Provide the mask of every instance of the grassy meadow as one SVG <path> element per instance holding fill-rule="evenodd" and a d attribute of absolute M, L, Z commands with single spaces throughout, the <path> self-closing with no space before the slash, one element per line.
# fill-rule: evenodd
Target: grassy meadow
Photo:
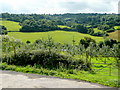
<path fill-rule="evenodd" d="M 120 30 L 120 26 L 115 26 L 113 27 L 117 30 Z"/>
<path fill-rule="evenodd" d="M 63 28 L 70 28 L 68 29 L 72 28 L 67 26 L 62 25 L 58 25 L 58 27 Z"/>
<path fill-rule="evenodd" d="M 51 31 L 47 32 L 38 32 L 30 33 L 16 32 L 10 32 L 9 31 L 8 36 L 13 37 L 17 39 L 19 39 L 23 41 L 24 42 L 26 42 L 28 40 L 32 42 L 33 42 L 37 39 L 47 39 L 49 35 L 50 36 L 51 36 L 55 42 L 65 43 L 72 44 L 72 41 L 73 39 L 76 40 L 76 43 L 79 43 L 80 39 L 84 38 L 85 37 L 91 37 L 91 38 L 96 40 L 96 42 L 102 41 L 103 39 L 103 37 L 98 37 L 92 36 L 88 34 L 84 34 L 76 32 L 72 32 L 62 31 Z"/>
<path fill-rule="evenodd" d="M 99 28 L 95 28 L 93 29 L 95 33 L 99 32 L 103 32 L 104 31 L 97 29 Z"/>
<path fill-rule="evenodd" d="M 3 20 L 2 22 L 0 19 L 0 25 L 2 25 L 6 27 L 7 29 L 7 31 L 20 31 L 18 30 L 22 27 L 19 25 L 20 24 L 16 22 Z"/>

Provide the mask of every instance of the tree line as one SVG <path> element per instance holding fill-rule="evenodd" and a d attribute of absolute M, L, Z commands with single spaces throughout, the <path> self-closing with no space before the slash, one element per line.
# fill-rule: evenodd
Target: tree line
<path fill-rule="evenodd" d="M 20 30 L 21 31 L 31 32 L 36 31 L 51 31 L 56 29 L 68 31 L 75 31 L 83 33 L 87 33 L 94 36 L 103 36 L 107 34 L 105 32 L 111 32 L 115 31 L 114 25 L 115 26 L 119 26 L 120 24 L 119 15 L 115 14 L 107 14 L 91 13 L 83 13 L 73 14 L 69 13 L 65 14 L 52 14 L 54 15 L 46 14 L 13 14 L 5 13 L 1 13 L 2 18 L 7 20 L 19 22 L 22 27 Z M 71 27 L 72 28 L 60 28 L 56 26 L 58 25 L 63 25 Z M 102 32 L 94 32 L 94 28 L 98 28 L 100 30 L 104 32 Z"/>

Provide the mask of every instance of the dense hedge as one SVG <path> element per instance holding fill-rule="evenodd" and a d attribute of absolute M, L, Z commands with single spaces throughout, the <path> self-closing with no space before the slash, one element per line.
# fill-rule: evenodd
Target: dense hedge
<path fill-rule="evenodd" d="M 4 56 L 3 58 L 3 62 L 7 62 L 9 64 L 19 65 L 23 66 L 30 65 L 34 66 L 35 64 L 38 65 L 39 65 L 45 68 L 59 68 L 61 67 L 69 69 L 73 69 L 86 70 L 91 70 L 90 65 L 89 63 L 86 63 L 82 60 L 75 60 L 75 58 L 70 57 L 72 56 L 67 56 L 59 54 L 55 52 L 51 51 L 36 50 L 34 51 L 29 52 L 27 51 L 20 51 L 15 54 L 17 55 L 12 55 L 8 57 L 9 56 Z"/>

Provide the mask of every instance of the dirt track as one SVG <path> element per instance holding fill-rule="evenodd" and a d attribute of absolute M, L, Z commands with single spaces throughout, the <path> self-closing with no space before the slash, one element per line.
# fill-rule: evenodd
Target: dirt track
<path fill-rule="evenodd" d="M 108 88 L 108 87 L 97 84 L 87 82 L 75 80 L 67 79 L 62 79 L 54 77 L 46 76 L 39 75 L 35 74 L 27 74 L 18 72 L 8 71 L 2 71 L 2 73 L 0 73 L 0 79 L 2 79 L 2 82 L 0 82 L 0 88 Z"/>

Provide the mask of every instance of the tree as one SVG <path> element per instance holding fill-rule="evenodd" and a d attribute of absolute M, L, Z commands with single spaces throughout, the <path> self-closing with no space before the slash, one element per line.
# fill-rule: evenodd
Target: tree
<path fill-rule="evenodd" d="M 52 31 L 57 29 L 58 28 L 55 22 L 51 20 L 41 19 L 43 20 L 25 20 L 25 21 L 21 23 L 22 27 L 20 30 L 22 32 L 39 32 Z"/>
<path fill-rule="evenodd" d="M 95 46 L 96 42 L 95 40 L 90 38 L 91 37 L 83 37 L 85 38 L 80 40 L 80 44 L 84 45 L 85 49 L 86 48 L 90 45 L 91 41 Z"/>
<path fill-rule="evenodd" d="M 94 33 L 94 32 L 93 28 L 88 29 L 88 30 L 87 34 L 88 33 L 91 35 L 95 34 Z"/>
<path fill-rule="evenodd" d="M 108 39 L 104 40 L 104 41 L 99 43 L 98 45 L 101 47 L 104 45 L 106 46 L 110 46 L 110 48 L 112 48 L 114 44 L 118 44 L 119 43 L 115 40 L 111 39 Z"/>
<path fill-rule="evenodd" d="M 82 25 L 76 25 L 75 29 L 79 32 L 82 33 L 87 33 L 88 31 L 86 27 Z"/>
<path fill-rule="evenodd" d="M 102 25 L 98 26 L 98 30 L 99 29 L 104 31 L 107 30 L 111 28 L 109 25 Z"/>
<path fill-rule="evenodd" d="M 7 28 L 4 26 L 0 25 L 1 30 L 0 33 L 2 35 L 6 35 L 7 33 Z"/>

